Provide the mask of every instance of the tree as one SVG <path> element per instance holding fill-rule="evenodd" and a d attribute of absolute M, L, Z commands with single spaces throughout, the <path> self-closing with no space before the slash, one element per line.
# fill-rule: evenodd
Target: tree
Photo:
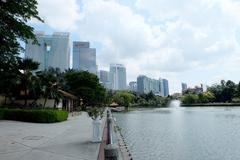
<path fill-rule="evenodd" d="M 230 102 L 235 103 L 240 103 L 240 97 L 236 97 L 232 98 L 232 101 Z"/>
<path fill-rule="evenodd" d="M 5 97 L 5 105 L 7 102 L 7 98 L 12 99 L 13 95 L 14 97 L 14 92 L 16 92 L 17 85 L 18 87 L 20 83 L 20 74 L 19 70 L 11 69 L 13 68 L 9 68 L 5 70 L 4 71 L 0 70 L 0 94 L 4 95 Z"/>
<path fill-rule="evenodd" d="M 131 93 L 126 91 L 118 91 L 113 97 L 113 101 L 114 101 L 119 104 L 125 106 L 127 109 L 130 105 L 130 103 L 132 103 L 135 97 L 134 94 Z"/>
<path fill-rule="evenodd" d="M 59 91 L 60 88 L 64 88 L 65 81 L 64 77 L 64 73 L 61 72 L 59 68 L 49 68 L 48 70 L 42 71 L 37 73 L 37 74 L 40 79 L 42 94 L 42 95 L 44 98 L 44 102 L 43 107 L 47 106 L 46 105 L 47 99 L 50 98 L 54 99 L 54 109 L 59 102 L 62 97 Z"/>
<path fill-rule="evenodd" d="M 216 98 L 216 102 L 223 102 L 222 91 L 223 93 L 223 85 L 214 84 L 214 85 L 208 88 L 208 91 L 214 94 L 215 98 Z"/>
<path fill-rule="evenodd" d="M 192 94 L 188 93 L 190 94 L 185 94 L 182 99 L 182 102 L 186 104 L 190 104 L 195 103 L 198 101 L 198 96 L 196 94 Z"/>
<path fill-rule="evenodd" d="M 237 86 L 236 92 L 236 96 L 240 97 L 240 81 Z"/>
<path fill-rule="evenodd" d="M 106 100 L 106 91 L 103 86 L 99 83 L 99 81 L 98 77 L 94 74 L 90 73 L 86 71 L 82 71 L 70 70 L 65 73 L 66 85 L 66 90 L 67 90 L 77 96 L 82 99 L 84 108 L 85 108 L 88 106 L 92 107 L 97 106 L 101 106 L 105 104 Z"/>
<path fill-rule="evenodd" d="M 223 91 L 223 95 L 225 98 L 225 102 L 228 101 L 226 102 L 230 102 L 232 99 L 236 94 L 236 86 L 234 82 L 230 80 L 229 79 L 226 83 L 226 85 Z"/>
<path fill-rule="evenodd" d="M 168 106 L 166 105 L 174 98 L 168 97 L 162 97 L 158 96 L 156 97 L 157 101 L 156 101 L 158 106 L 164 107 Z"/>
<path fill-rule="evenodd" d="M 214 102 L 215 98 L 214 94 L 208 91 L 209 92 L 205 92 L 198 94 L 198 102 L 201 103 L 205 103 Z"/>
<path fill-rule="evenodd" d="M 0 80 L 1 78 L 0 87 L 0 93 L 4 94 L 6 100 L 6 97 L 11 97 L 13 93 L 15 88 L 19 85 L 20 81 L 18 63 L 20 61 L 19 54 L 24 49 L 20 45 L 20 41 L 27 41 L 27 39 L 33 39 L 35 43 L 37 41 L 33 32 L 33 27 L 28 26 L 27 23 L 30 19 L 34 18 L 39 20 L 43 22 L 43 20 L 38 16 L 37 5 L 37 0 L 8 0 L 4 1 L 0 0 L 0 13 L 1 17 L 0 22 Z"/>
<path fill-rule="evenodd" d="M 24 94 L 25 106 L 27 105 L 27 101 L 30 90 L 34 90 L 34 84 L 36 80 L 36 79 L 32 72 L 33 71 L 38 69 L 39 63 L 27 58 L 28 59 L 23 59 L 18 62 L 19 66 L 20 67 L 18 67 L 21 72 L 21 85 L 23 86 Z"/>
<path fill-rule="evenodd" d="M 153 92 L 151 91 L 147 94 L 146 95 L 146 99 L 147 101 L 151 100 L 155 100 L 156 97 L 155 96 Z"/>
<path fill-rule="evenodd" d="M 27 25 L 27 22 L 33 18 L 34 18 L 42 22 L 44 21 L 38 16 L 37 5 L 37 0 L 8 0 L 4 1 L 0 1 L 0 13 L 1 17 L 0 24 L 0 55 L 1 53 L 0 60 L 0 70 L 3 71 L 7 68 L 15 68 L 15 66 L 18 62 L 18 53 L 24 49 L 20 46 L 20 41 L 28 42 L 26 41 L 29 39 L 33 39 L 35 43 L 36 41 L 37 43 L 36 38 L 33 32 L 34 28 L 30 26 Z"/>
<path fill-rule="evenodd" d="M 222 79 L 220 85 L 218 84 L 216 84 L 208 88 L 208 91 L 212 92 L 214 95 L 216 99 L 216 102 L 230 102 L 235 94 L 236 94 L 236 87 L 235 83 L 229 80 L 226 82 L 223 80 Z"/>

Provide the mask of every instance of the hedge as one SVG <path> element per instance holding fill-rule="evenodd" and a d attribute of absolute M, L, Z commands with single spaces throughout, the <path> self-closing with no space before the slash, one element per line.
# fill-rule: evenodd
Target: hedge
<path fill-rule="evenodd" d="M 59 110 L 47 109 L 0 109 L 0 119 L 13 120 L 29 122 L 44 123 L 50 123 L 59 122 L 67 120 L 68 116 L 68 112 Z"/>

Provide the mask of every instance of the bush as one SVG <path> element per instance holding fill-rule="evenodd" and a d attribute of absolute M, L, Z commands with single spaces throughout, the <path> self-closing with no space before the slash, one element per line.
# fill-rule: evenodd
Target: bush
<path fill-rule="evenodd" d="M 232 99 L 232 103 L 240 103 L 240 97 L 235 97 Z"/>
<path fill-rule="evenodd" d="M 2 120 L 4 115 L 4 110 L 2 108 L 0 111 L 0 120 Z"/>
<path fill-rule="evenodd" d="M 185 104 L 191 104 L 199 102 L 198 101 L 198 95 L 193 94 L 189 93 L 190 94 L 185 94 L 183 98 L 182 97 L 182 102 Z"/>
<path fill-rule="evenodd" d="M 0 109 L 0 119 L 2 114 L 2 119 L 11 120 L 24 121 L 28 122 L 45 123 L 50 123 L 59 122 L 67 120 L 68 116 L 68 112 L 64 111 L 49 109 Z"/>

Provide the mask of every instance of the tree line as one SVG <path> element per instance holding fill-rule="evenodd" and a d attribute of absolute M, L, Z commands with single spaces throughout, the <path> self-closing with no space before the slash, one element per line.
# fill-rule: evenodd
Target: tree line
<path fill-rule="evenodd" d="M 139 93 L 131 91 L 109 91 L 108 93 L 108 97 L 112 103 L 113 101 L 121 106 L 130 107 L 166 107 L 168 103 L 172 98 L 170 96 L 168 97 L 155 96 L 153 92 L 145 93 Z"/>
<path fill-rule="evenodd" d="M 220 80 L 222 81 L 218 84 L 215 84 L 209 87 L 208 87 L 206 92 L 199 93 L 189 92 L 188 91 L 184 93 L 182 98 L 182 102 L 186 104 L 203 103 L 240 103 L 240 82 L 237 84 L 230 80 L 224 81 L 226 80 Z"/>

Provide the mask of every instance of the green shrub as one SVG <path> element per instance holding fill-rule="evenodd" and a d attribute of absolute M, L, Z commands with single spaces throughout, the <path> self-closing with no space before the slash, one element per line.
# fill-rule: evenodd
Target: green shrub
<path fill-rule="evenodd" d="M 67 120 L 68 116 L 68 112 L 64 111 L 49 109 L 0 109 L 0 119 L 1 117 L 1 113 L 3 113 L 2 115 L 2 119 L 13 120 L 30 122 L 43 123 L 50 123 L 59 122 Z"/>
<path fill-rule="evenodd" d="M 191 104 L 199 102 L 198 101 L 198 95 L 189 93 L 190 94 L 185 94 L 182 99 L 182 102 L 185 104 Z"/>
<path fill-rule="evenodd" d="M 4 119 L 4 109 L 0 109 L 0 120 Z"/>
<path fill-rule="evenodd" d="M 240 97 L 235 97 L 233 98 L 232 99 L 232 103 L 240 103 Z"/>

